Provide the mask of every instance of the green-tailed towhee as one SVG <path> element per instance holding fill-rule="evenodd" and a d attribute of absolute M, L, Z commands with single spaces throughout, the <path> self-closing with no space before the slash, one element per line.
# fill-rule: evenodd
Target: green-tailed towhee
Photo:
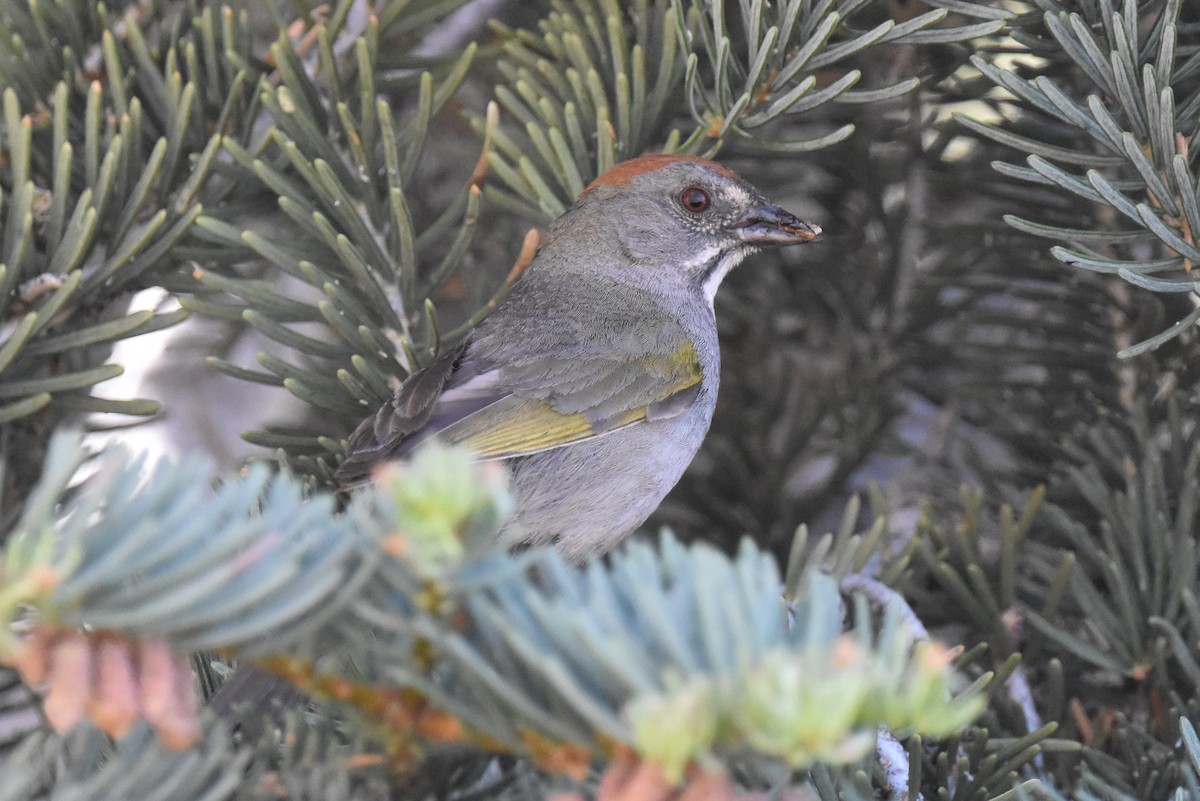
<path fill-rule="evenodd" d="M 649 516 L 692 460 L 710 426 L 719 382 L 719 348 L 712 300 L 725 274 L 760 246 L 798 244 L 813 240 L 821 230 L 766 200 L 758 190 L 721 165 L 700 158 L 653 154 L 618 164 L 595 180 L 568 211 L 551 224 L 534 259 L 505 300 L 462 343 L 407 379 L 391 401 L 357 427 L 336 477 L 346 487 L 363 482 L 377 463 L 402 457 L 429 437 L 466 446 L 486 460 L 500 460 L 509 468 L 517 507 L 503 534 L 512 544 L 553 542 L 573 559 L 608 550 Z"/>

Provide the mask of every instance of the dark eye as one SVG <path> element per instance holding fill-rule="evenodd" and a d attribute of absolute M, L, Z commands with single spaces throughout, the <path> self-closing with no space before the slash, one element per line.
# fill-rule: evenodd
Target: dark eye
<path fill-rule="evenodd" d="M 688 187 L 681 192 L 679 199 L 681 204 L 687 211 L 698 214 L 707 210 L 710 204 L 710 198 L 708 194 L 704 189 L 697 187 Z"/>

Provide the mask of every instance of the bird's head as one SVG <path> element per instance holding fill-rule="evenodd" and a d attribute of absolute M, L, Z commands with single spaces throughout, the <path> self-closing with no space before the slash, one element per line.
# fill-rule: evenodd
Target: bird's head
<path fill-rule="evenodd" d="M 675 283 L 678 279 L 704 293 L 710 301 L 724 275 L 750 253 L 763 246 L 779 246 L 806 243 L 818 237 L 821 228 L 803 220 L 765 198 L 760 191 L 720 164 L 694 157 L 651 154 L 620 163 L 601 175 L 584 191 L 576 205 L 559 219 L 549 232 L 553 238 L 577 237 L 593 256 L 589 261 L 603 262 L 605 270 L 635 274 L 620 276 L 649 284 L 661 281 Z"/>

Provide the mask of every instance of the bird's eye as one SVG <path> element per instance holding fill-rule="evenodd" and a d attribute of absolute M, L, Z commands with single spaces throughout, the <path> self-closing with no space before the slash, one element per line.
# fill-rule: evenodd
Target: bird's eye
<path fill-rule="evenodd" d="M 681 205 L 688 211 L 697 214 L 701 213 L 708 209 L 710 202 L 710 198 L 707 192 L 703 188 L 693 186 L 683 190 L 679 198 Z"/>

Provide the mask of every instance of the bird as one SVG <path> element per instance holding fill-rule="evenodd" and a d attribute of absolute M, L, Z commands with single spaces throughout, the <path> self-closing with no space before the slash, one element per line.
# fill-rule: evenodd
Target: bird
<path fill-rule="evenodd" d="M 507 468 L 516 507 L 499 535 L 506 546 L 554 544 L 565 557 L 578 561 L 613 548 L 647 519 L 691 463 L 709 428 L 717 401 L 720 361 L 714 298 L 725 275 L 758 249 L 809 243 L 822 229 L 781 208 L 724 165 L 694 156 L 654 153 L 619 163 L 595 178 L 569 209 L 549 225 L 531 262 L 503 301 L 462 341 L 404 380 L 391 400 L 361 422 L 348 439 L 347 454 L 336 470 L 335 479 L 346 490 L 367 483 L 378 464 L 406 457 L 424 442 L 435 440 L 468 448 L 477 459 L 501 462 Z"/>

